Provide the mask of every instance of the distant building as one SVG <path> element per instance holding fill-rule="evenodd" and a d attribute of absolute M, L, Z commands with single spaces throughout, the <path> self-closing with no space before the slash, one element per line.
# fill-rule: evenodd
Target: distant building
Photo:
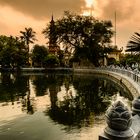
<path fill-rule="evenodd" d="M 57 44 L 57 37 L 55 33 L 55 23 L 53 18 L 53 14 L 52 17 L 52 18 L 50 22 L 49 35 L 49 47 L 48 45 L 49 53 L 52 54 L 57 55 L 59 50 L 60 50 L 60 48 Z"/>
<path fill-rule="evenodd" d="M 113 51 L 108 54 L 108 58 L 113 58 L 117 61 L 120 61 L 121 53 L 122 53 L 122 49 L 118 50 L 119 49 L 114 49 Z"/>

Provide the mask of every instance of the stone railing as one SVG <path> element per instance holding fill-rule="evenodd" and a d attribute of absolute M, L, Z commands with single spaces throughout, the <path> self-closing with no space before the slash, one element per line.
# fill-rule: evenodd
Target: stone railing
<path fill-rule="evenodd" d="M 114 68 L 116 67 L 101 67 L 99 68 L 95 68 L 101 70 L 105 70 L 117 73 L 124 75 L 130 78 L 140 85 L 140 71 L 136 70 L 129 70 L 122 68 L 118 67 Z"/>
<path fill-rule="evenodd" d="M 99 140 L 140 140 L 140 96 L 132 102 L 132 112 L 128 110 L 128 108 L 120 101 L 115 102 L 106 112 L 105 117 L 106 115 L 106 120 L 107 126 L 104 130 L 104 132 L 99 136 Z"/>

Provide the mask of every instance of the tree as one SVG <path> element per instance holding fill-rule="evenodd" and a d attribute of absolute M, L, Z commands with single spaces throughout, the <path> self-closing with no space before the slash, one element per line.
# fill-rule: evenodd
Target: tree
<path fill-rule="evenodd" d="M 48 54 L 48 50 L 45 46 L 41 46 L 36 44 L 33 48 L 31 56 L 32 62 L 34 67 L 35 66 L 43 66 L 45 59 L 46 58 Z"/>
<path fill-rule="evenodd" d="M 63 50 L 59 50 L 58 53 L 58 57 L 60 65 L 61 66 L 63 67 L 64 65 L 64 51 Z"/>
<path fill-rule="evenodd" d="M 28 55 L 28 54 L 25 47 L 24 43 L 19 40 L 19 38 L 10 36 L 11 37 L 3 36 L 4 35 L 0 36 L 0 65 L 3 67 L 1 68 L 6 67 L 10 68 L 19 67 L 25 65 L 27 61 Z"/>
<path fill-rule="evenodd" d="M 29 45 L 30 43 L 34 43 L 35 40 L 36 42 L 35 34 L 37 33 L 34 31 L 33 30 L 30 26 L 29 28 L 25 28 L 25 31 L 21 31 L 19 32 L 23 35 L 20 36 L 21 40 L 22 40 L 26 43 L 25 44 L 27 47 L 28 53 L 29 51 Z"/>
<path fill-rule="evenodd" d="M 139 54 L 140 50 L 140 34 L 137 32 L 135 32 L 134 35 L 132 35 L 131 39 L 128 43 L 126 47 L 127 47 L 126 51 L 129 52 L 138 52 Z"/>
<path fill-rule="evenodd" d="M 62 43 L 65 48 L 67 48 L 67 46 L 72 53 L 73 51 L 75 55 L 79 54 L 78 56 L 81 60 L 84 56 L 85 57 L 95 65 L 98 66 L 99 64 L 99 59 L 100 59 L 102 55 L 100 51 L 104 49 L 102 48 L 106 46 L 112 41 L 110 40 L 113 34 L 112 29 L 112 25 L 110 21 L 100 21 L 91 16 L 85 16 L 73 14 L 67 11 L 64 14 L 63 18 L 56 20 L 55 25 L 54 35 L 57 40 L 55 41 L 58 43 Z M 45 37 L 48 37 L 50 32 L 49 31 L 50 25 L 46 25 L 48 26 L 43 30 Z M 79 52 L 80 50 L 80 54 Z"/>
<path fill-rule="evenodd" d="M 59 59 L 57 58 L 58 57 L 52 54 L 50 54 L 45 58 L 45 62 L 44 63 L 46 67 L 56 67 L 59 63 Z"/>
<path fill-rule="evenodd" d="M 124 66 L 129 65 L 131 68 L 132 64 L 140 63 L 140 54 L 125 54 L 121 59 L 120 64 L 122 64 Z"/>

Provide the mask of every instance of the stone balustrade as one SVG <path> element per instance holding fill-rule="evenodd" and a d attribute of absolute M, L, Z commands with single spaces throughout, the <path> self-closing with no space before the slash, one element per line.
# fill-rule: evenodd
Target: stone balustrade
<path fill-rule="evenodd" d="M 130 78 L 134 81 L 140 85 L 140 71 L 136 70 L 130 70 L 119 67 L 113 67 L 110 66 L 106 67 L 100 67 L 95 69 L 97 69 L 101 70 L 99 69 L 111 71 L 117 73 L 124 75 Z"/>

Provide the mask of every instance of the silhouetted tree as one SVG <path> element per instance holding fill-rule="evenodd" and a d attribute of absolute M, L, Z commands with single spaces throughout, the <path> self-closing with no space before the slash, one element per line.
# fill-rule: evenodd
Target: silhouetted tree
<path fill-rule="evenodd" d="M 99 65 L 98 61 L 102 56 L 103 45 L 104 46 L 106 46 L 112 41 L 110 40 L 113 34 L 112 29 L 112 25 L 110 21 L 100 21 L 91 16 L 85 16 L 73 14 L 69 12 L 66 11 L 64 14 L 63 18 L 56 20 L 55 24 L 55 28 L 54 35 L 57 39 L 57 43 L 62 43 L 66 48 L 68 47 L 70 51 L 75 53 L 73 54 L 79 54 L 77 55 L 81 58 L 84 57 L 91 61 L 95 66 Z M 44 35 L 47 37 L 50 35 L 49 32 L 50 25 L 46 25 L 48 26 L 43 30 Z"/>
<path fill-rule="evenodd" d="M 19 32 L 23 35 L 20 36 L 21 40 L 22 40 L 26 43 L 25 44 L 27 47 L 28 53 L 29 51 L 29 45 L 30 43 L 34 43 L 35 40 L 36 42 L 36 37 L 35 36 L 36 32 L 34 31 L 33 30 L 30 26 L 29 28 L 25 28 L 25 31 L 21 31 Z"/>
<path fill-rule="evenodd" d="M 11 37 L 4 36 L 0 36 L 0 63 L 3 69 L 3 67 L 6 67 L 10 68 L 19 67 L 25 65 L 27 61 L 28 55 L 28 54 L 26 50 L 26 48 L 23 42 L 18 39 L 20 38 L 9 36 Z"/>
<path fill-rule="evenodd" d="M 126 47 L 127 47 L 126 51 L 129 52 L 133 52 L 140 53 L 140 34 L 137 32 L 135 32 L 134 35 L 132 35 L 131 39 L 128 43 Z"/>
<path fill-rule="evenodd" d="M 45 58 L 45 59 L 44 63 L 45 67 L 55 67 L 59 65 L 59 61 L 58 57 L 52 54 L 50 54 L 46 57 Z"/>
<path fill-rule="evenodd" d="M 32 61 L 33 65 L 33 66 L 37 66 L 42 67 L 44 65 L 45 59 L 46 58 L 48 54 L 48 50 L 45 46 L 41 46 L 36 44 L 33 48 L 31 56 Z"/>

